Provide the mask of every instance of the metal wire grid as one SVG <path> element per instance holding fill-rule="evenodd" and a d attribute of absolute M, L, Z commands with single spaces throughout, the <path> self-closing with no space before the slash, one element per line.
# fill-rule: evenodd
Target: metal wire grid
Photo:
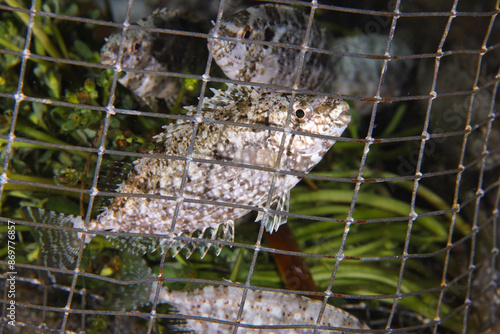
<path fill-rule="evenodd" d="M 472 292 L 473 278 L 481 261 L 476 259 L 477 237 L 481 229 L 492 228 L 492 245 L 490 257 L 484 261 L 490 262 L 491 274 L 483 292 L 491 306 L 489 318 L 493 324 L 497 311 L 495 298 L 497 285 L 497 247 L 500 197 L 500 181 L 484 184 L 485 162 L 489 155 L 488 148 L 490 134 L 496 115 L 494 107 L 498 86 L 498 74 L 495 80 L 479 86 L 479 76 L 483 57 L 496 46 L 489 46 L 488 41 L 493 29 L 499 6 L 498 1 L 494 12 L 457 12 L 459 1 L 455 0 L 449 12 L 404 13 L 400 11 L 401 1 L 396 1 L 393 11 L 384 12 L 349 8 L 297 1 L 274 1 L 278 3 L 303 5 L 311 8 L 308 29 L 310 29 L 316 9 L 322 9 L 369 15 L 386 15 L 392 18 L 386 55 L 374 102 L 367 134 L 363 140 L 364 148 L 357 177 L 353 179 L 321 176 L 309 176 L 315 179 L 336 182 L 354 183 L 354 193 L 347 219 L 337 219 L 288 213 L 282 213 L 288 216 L 318 221 L 345 222 L 345 228 L 337 255 L 288 252 L 261 246 L 263 234 L 263 226 L 254 245 L 217 241 L 213 242 L 253 250 L 252 261 L 246 282 L 242 285 L 245 291 L 233 333 L 239 328 L 251 328 L 251 326 L 238 323 L 243 311 L 247 289 L 265 289 L 250 285 L 259 253 L 270 252 L 316 258 L 334 258 L 335 262 L 327 288 L 320 294 L 323 298 L 323 308 L 318 317 L 317 324 L 321 319 L 327 302 L 333 295 L 332 290 L 340 265 L 344 260 L 377 261 L 395 260 L 400 262 L 400 273 L 397 288 L 393 295 L 341 295 L 346 299 L 369 300 L 392 299 L 393 303 L 386 320 L 385 331 L 398 332 L 428 328 L 433 332 L 438 332 L 440 324 L 453 314 L 463 313 L 463 333 L 467 332 L 471 309 L 474 302 Z M 116 113 L 153 117 L 183 118 L 183 116 L 161 115 L 141 111 L 117 109 L 114 106 L 119 66 L 109 66 L 35 54 L 31 50 L 36 15 L 81 22 L 123 28 L 122 39 L 130 25 L 129 21 L 133 0 L 129 0 L 127 15 L 122 25 L 114 23 L 37 11 L 37 1 L 33 0 L 30 9 L 13 8 L 0 4 L 0 10 L 21 12 L 29 15 L 25 45 L 22 52 L 1 49 L 0 53 L 18 55 L 22 60 L 17 90 L 15 94 L 0 93 L 1 98 L 16 100 L 8 135 L 0 137 L 6 141 L 4 152 L 3 172 L 0 176 L 0 195 L 7 183 L 19 184 L 62 191 L 80 192 L 91 196 L 84 223 L 88 224 L 96 195 L 111 196 L 131 196 L 131 194 L 102 193 L 97 188 L 98 173 L 105 154 L 127 155 L 138 158 L 149 155 L 109 150 L 104 144 L 111 117 Z M 447 17 L 448 21 L 435 54 L 416 54 L 400 58 L 416 59 L 427 58 L 434 59 L 433 82 L 430 92 L 425 96 L 408 96 L 392 99 L 396 101 L 427 100 L 426 116 L 420 136 L 384 139 L 373 137 L 379 103 L 383 101 L 380 95 L 384 77 L 390 57 L 390 49 L 399 18 L 407 16 L 438 16 Z M 369 219 L 366 223 L 379 223 L 383 221 L 408 221 L 408 228 L 402 255 L 393 257 L 361 257 L 355 260 L 345 255 L 344 249 L 350 230 L 357 222 L 353 217 L 361 187 L 366 182 L 392 182 L 401 180 L 413 180 L 413 190 L 410 202 L 411 210 L 407 217 Z M 74 65 L 116 70 L 107 107 L 99 107 L 38 98 L 25 95 L 22 89 L 29 59 L 37 59 Z M 97 148 L 92 148 L 53 144 L 17 137 L 15 131 L 21 102 L 34 102 L 76 108 L 85 108 L 105 113 L 103 139 Z M 15 143 L 37 144 L 49 148 L 93 153 L 97 155 L 96 170 L 90 190 L 76 190 L 72 188 L 9 179 L 7 173 Z M 471 98 L 465 131 L 436 134 L 429 133 L 429 120 L 434 100 L 440 96 L 435 89 L 442 57 L 460 52 L 478 54 L 474 91 L 464 93 Z M 26 300 L 17 300 L 18 307 L 56 313 L 61 315 L 60 327 L 46 330 L 66 332 L 70 315 L 76 314 L 87 315 L 110 315 L 148 318 L 147 332 L 151 333 L 156 319 L 191 318 L 187 316 L 156 314 L 157 305 L 153 304 L 151 313 L 86 310 L 73 308 L 75 295 L 86 295 L 88 291 L 76 289 L 77 277 L 95 278 L 115 284 L 134 283 L 139 281 L 125 282 L 79 271 L 83 249 L 82 245 L 75 271 L 67 271 L 55 268 L 49 270 L 74 275 L 71 287 L 55 287 L 69 292 L 66 307 L 60 308 L 37 304 Z M 373 144 L 410 141 L 420 141 L 417 161 L 413 175 L 384 178 L 367 179 L 363 176 L 367 158 Z M 451 215 L 447 246 L 436 254 L 409 254 L 409 243 L 414 223 L 419 217 Z M 443 47 L 454 19 L 461 16 L 485 16 L 491 19 L 480 50 L 443 51 Z M 444 265 L 441 286 L 427 290 L 404 293 L 401 289 L 407 262 L 412 259 L 423 259 L 444 253 Z M 465 149 L 471 129 L 471 115 L 476 91 L 488 88 L 492 89 L 491 107 L 483 145 L 483 154 L 478 161 L 465 165 Z M 421 214 L 416 213 L 417 191 L 422 180 L 444 175 L 456 175 L 456 179 L 452 205 L 446 210 L 439 210 Z M 433 139 L 451 136 L 463 135 L 459 164 L 456 169 L 425 173 L 421 172 L 426 145 Z M 397 314 L 399 302 L 403 297 L 437 292 L 436 317 L 426 323 L 406 329 L 398 329 L 392 325 Z M 470 259 L 468 270 L 450 280 L 447 273 L 453 250 L 470 241 Z M 459 240 L 453 240 L 455 225 L 460 209 L 469 204 L 473 205 L 475 211 L 471 233 Z M 440 311 L 447 293 L 465 279 L 466 297 L 464 303 L 442 319 Z M 476 194 L 464 201 L 459 198 L 461 181 L 464 173 L 472 165 L 479 165 L 479 175 Z M 204 76 L 198 76 L 176 73 L 161 73 L 166 75 L 202 79 L 200 102 L 205 95 L 207 83 L 211 81 L 233 83 L 232 80 L 213 77 L 209 75 L 213 60 L 209 56 Z M 486 221 L 481 221 L 479 215 L 481 202 L 486 193 L 495 194 L 494 209 Z M 233 285 L 232 284 L 203 280 L 162 278 L 166 281 Z M 2 315 L 2 331 L 8 330 L 5 319 L 7 298 L 4 288 Z M 17 264 L 18 268 L 30 270 L 48 270 L 37 265 Z M 17 324 L 27 329 L 39 329 L 38 325 L 30 323 L 27 319 Z M 219 13 L 215 25 L 219 25 L 223 16 L 224 0 L 221 0 Z M 170 33 L 207 38 L 201 34 L 173 31 L 166 31 Z M 22 277 L 18 280 L 35 286 L 39 284 L 36 280 Z M 40 224 L 16 220 L 19 225 L 36 226 Z M 186 173 L 189 163 L 187 157 L 181 191 L 186 181 Z M 239 206 L 234 204 L 213 202 L 209 204 Z M 176 157 L 157 156 L 163 159 L 180 159 Z M 199 319 L 204 321 L 223 322 L 216 319 Z M 160 267 L 165 263 L 166 253 L 162 257 Z M 288 292 L 284 290 L 266 288 L 266 290 Z M 135 69 L 120 68 L 131 73 Z M 340 141 L 356 141 L 343 137 Z M 10 219 L 2 217 L 1 221 L 5 223 Z M 153 31 L 162 31 L 158 29 L 141 28 Z M 335 53 L 327 50 L 317 50 L 321 52 Z M 297 70 L 302 71 L 303 61 Z M 112 235 L 126 235 L 118 232 Z M 191 149 L 195 138 L 191 139 Z M 356 100 L 360 97 L 347 97 Z M 315 293 L 301 292 L 305 295 Z M 220 163 L 212 161 L 199 162 Z M 282 171 L 273 170 L 276 174 Z M 258 211 L 263 209 L 251 208 Z M 190 238 L 178 237 L 186 240 Z"/>

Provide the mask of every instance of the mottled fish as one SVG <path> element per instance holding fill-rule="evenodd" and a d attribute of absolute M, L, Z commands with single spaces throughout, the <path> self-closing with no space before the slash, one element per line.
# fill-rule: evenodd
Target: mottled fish
<path fill-rule="evenodd" d="M 252 290 L 248 289 L 246 296 L 243 311 L 237 333 L 312 333 L 322 307 L 322 303 L 299 295 L 269 291 Z M 244 289 L 238 287 L 222 286 L 209 286 L 191 291 L 172 291 L 164 288 L 160 291 L 159 302 L 171 304 L 177 308 L 181 315 L 187 316 L 187 325 L 197 333 L 232 333 L 233 324 L 238 318 L 238 313 L 241 305 Z M 327 304 L 318 325 L 327 328 L 317 330 L 316 333 L 361 333 L 366 333 L 370 328 L 342 309 Z M 202 319 L 193 319 L 188 317 L 201 317 Z M 360 328 L 366 331 L 355 331 Z M 210 320 L 216 320 L 224 322 L 214 322 Z M 297 329 L 292 326 L 302 326 Z M 261 329 L 257 326 L 266 326 Z"/>
<path fill-rule="evenodd" d="M 211 245 L 212 239 L 233 241 L 234 221 L 255 208 L 262 209 L 257 220 L 262 220 L 268 231 L 273 231 L 286 221 L 282 216 L 263 214 L 270 208 L 285 209 L 290 189 L 319 162 L 349 124 L 348 103 L 329 97 L 297 94 L 292 100 L 292 94 L 261 92 L 252 87 L 230 85 L 226 91 L 213 89 L 214 97 L 204 98 L 199 115 L 196 107 L 188 108 L 188 118 L 166 126 L 163 132 L 156 136 L 156 147 L 152 153 L 165 158 L 151 157 L 138 159 L 128 177 L 117 189 L 121 196 L 113 198 L 111 204 L 86 227 L 81 217 L 65 216 L 51 212 L 28 210 L 27 214 L 36 222 L 77 227 L 88 234 L 86 239 L 75 232 L 70 239 L 67 235 L 58 237 L 59 230 L 52 230 L 53 236 L 42 235 L 45 228 L 36 228 L 37 238 L 40 244 L 43 264 L 60 268 L 69 268 L 76 255 L 78 240 L 88 240 L 92 232 L 105 231 L 152 234 L 160 234 L 166 236 L 159 244 L 156 238 L 143 238 L 135 237 L 118 239 L 129 244 L 129 249 L 139 253 L 151 251 L 161 246 L 170 247 L 178 251 L 185 247 L 191 252 L 197 247 L 204 255 Z M 51 253 L 55 242 L 62 242 L 64 237 L 64 243 L 73 246 L 56 263 L 52 263 Z M 206 240 L 198 244 L 172 239 L 181 235 Z M 293 174 L 275 173 L 274 169 L 280 171 Z M 140 194 L 128 198 L 126 194 Z"/>
<path fill-rule="evenodd" d="M 216 333 L 232 333 L 232 324 L 237 320 L 244 291 L 243 287 L 219 285 L 205 287 L 188 291 L 171 290 L 164 286 L 160 286 L 157 302 L 169 304 L 175 307 L 171 314 L 178 314 L 187 318 L 175 317 L 170 326 L 175 332 Z M 311 299 L 296 294 L 271 291 L 264 291 L 257 289 L 248 289 L 246 295 L 238 333 L 311 333 L 323 306 L 321 301 Z M 120 269 L 120 277 L 126 284 L 120 286 L 115 284 L 113 292 L 109 297 L 109 302 L 113 309 L 125 311 L 139 307 L 155 301 L 158 287 L 157 278 L 142 258 L 132 256 L 123 259 Z M 367 330 L 371 329 L 352 315 L 341 309 L 327 304 L 318 325 L 324 327 L 317 333 L 361 333 L 355 329 Z M 129 284 L 133 281 L 142 281 L 141 283 Z M 256 326 L 267 326 L 260 329 Z M 292 326 L 302 326 L 297 329 Z"/>
<path fill-rule="evenodd" d="M 196 37 L 176 34 L 172 32 L 151 31 L 140 27 L 165 29 L 196 33 L 207 33 L 209 29 L 209 23 L 182 11 L 174 10 L 169 10 L 165 8 L 156 10 L 148 17 L 137 22 L 138 27 L 129 27 L 122 40 L 122 32 L 116 33 L 107 38 L 107 42 L 101 49 L 101 63 L 107 65 L 116 65 L 120 49 L 122 50 L 122 55 L 120 67 L 125 69 L 125 73 L 119 80 L 121 84 L 132 91 L 151 108 L 157 112 L 159 103 L 163 99 L 169 106 L 173 104 L 181 91 L 182 84 L 179 77 L 163 75 L 157 72 L 168 72 L 185 73 L 201 75 L 204 71 L 208 54 L 205 39 Z M 126 69 L 134 69 L 128 72 Z"/>
<path fill-rule="evenodd" d="M 354 54 L 384 56 L 388 43 L 387 36 L 371 34 L 335 38 L 313 20 L 308 41 L 304 41 L 309 21 L 309 13 L 289 6 L 282 5 L 266 4 L 242 10 L 222 20 L 219 27 L 211 28 L 208 48 L 215 61 L 229 79 L 276 85 L 292 88 L 298 75 L 298 66 L 301 55 L 301 46 L 306 44 L 310 48 L 324 49 L 344 53 L 337 56 L 311 51 L 305 52 L 305 59 L 299 82 L 298 88 L 367 98 L 375 95 L 380 78 L 383 63 L 383 59 L 371 59 Z M 381 96 L 396 96 L 407 76 L 411 61 L 391 61 L 384 80 Z M 391 55 L 395 56 L 410 53 L 409 47 L 397 41 L 392 41 Z M 356 101 L 356 108 L 366 108 L 366 103 Z M 263 42 L 273 42 L 282 44 L 272 46 Z"/>
<path fill-rule="evenodd" d="M 211 54 L 218 65 L 230 79 L 292 87 L 297 78 L 297 71 L 301 58 L 300 47 L 306 43 L 309 47 L 325 49 L 327 41 L 324 29 L 314 22 L 311 27 L 309 38 L 306 42 L 306 30 L 309 20 L 309 15 L 290 6 L 276 5 L 261 5 L 240 11 L 223 20 L 218 28 L 214 27 L 210 32 L 208 47 Z M 329 59 L 327 55 L 314 52 L 306 52 L 298 87 L 304 89 L 316 89 L 330 80 Z M 252 41 L 281 43 L 282 45 L 257 44 Z M 227 37 L 237 38 L 232 40 L 222 39 Z"/>

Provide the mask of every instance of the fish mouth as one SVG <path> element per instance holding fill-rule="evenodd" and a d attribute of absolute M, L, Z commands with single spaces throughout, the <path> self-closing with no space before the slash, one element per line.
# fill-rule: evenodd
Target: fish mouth
<path fill-rule="evenodd" d="M 349 113 L 348 112 L 350 108 L 347 102 L 342 100 L 338 100 L 337 102 L 337 106 L 330 112 L 330 116 L 332 120 L 333 119 L 335 124 L 338 125 L 343 124 L 347 124 L 351 121 L 351 117 Z"/>
<path fill-rule="evenodd" d="M 333 122 L 333 126 L 328 130 L 328 135 L 340 136 L 345 129 L 351 121 L 351 116 L 348 112 L 350 108 L 347 102 L 341 100 L 337 101 L 338 105 L 330 112 L 330 116 Z"/>
<path fill-rule="evenodd" d="M 340 119 L 345 123 L 347 124 L 350 123 L 351 119 L 351 115 L 348 112 L 349 109 L 345 109 L 347 110 L 344 110 L 340 113 L 339 118 Z"/>
<path fill-rule="evenodd" d="M 224 55 L 228 54 L 229 51 L 228 51 L 225 43 L 226 41 L 214 38 L 209 38 L 208 41 L 208 45 L 209 51 L 211 55 L 218 65 L 222 67 L 233 65 L 234 59 L 231 62 L 230 57 L 225 57 Z"/>
<path fill-rule="evenodd" d="M 213 34 L 213 33 L 209 35 L 207 39 L 208 39 L 208 46 L 209 50 L 216 50 L 216 51 L 223 47 L 224 42 L 225 41 L 218 38 L 219 35 L 217 34 Z"/>
<path fill-rule="evenodd" d="M 216 59 L 220 58 L 220 54 L 224 49 L 224 45 L 223 47 L 222 41 L 215 38 L 209 38 L 208 41 L 208 48 L 210 52 L 211 55 Z"/>
<path fill-rule="evenodd" d="M 102 56 L 101 57 L 101 64 L 106 65 L 115 65 L 116 63 L 116 57 L 112 57 L 104 55 Z"/>
<path fill-rule="evenodd" d="M 346 113 L 350 108 L 348 103 L 347 102 L 343 100 L 339 100 L 339 107 L 342 108 L 342 113 Z"/>

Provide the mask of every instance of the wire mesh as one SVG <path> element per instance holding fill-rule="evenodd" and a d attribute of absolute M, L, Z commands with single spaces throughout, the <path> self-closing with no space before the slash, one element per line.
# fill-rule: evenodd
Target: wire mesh
<path fill-rule="evenodd" d="M 385 3 L 334 1 L 177 1 L 157 2 L 128 1 L 123 18 L 112 3 L 102 7 L 96 2 L 30 1 L 6 0 L 0 4 L 2 20 L 0 101 L 4 111 L 1 117 L 2 173 L 0 177 L 2 237 L 2 313 L 1 332 L 169 332 L 183 319 L 219 323 L 223 320 L 179 313 L 159 301 L 160 287 L 153 302 L 134 310 L 117 310 L 113 305 L 122 287 L 156 281 L 176 291 L 211 284 L 243 287 L 243 295 L 231 332 L 236 333 L 251 329 L 273 330 L 273 326 L 258 326 L 242 322 L 248 291 L 292 292 L 322 301 L 316 325 L 276 327 L 285 331 L 317 330 L 327 305 L 339 305 L 373 328 L 373 332 L 474 333 L 492 330 L 498 319 L 498 230 L 500 205 L 498 96 L 499 68 L 499 1 L 392 1 Z M 291 241 L 274 244 L 262 225 L 251 223 L 255 217 L 247 217 L 235 229 L 235 241 L 213 240 L 224 247 L 220 256 L 210 251 L 203 259 L 195 253 L 187 259 L 164 252 L 144 255 L 157 278 L 142 279 L 120 275 L 121 250 L 98 238 L 79 247 L 75 269 L 49 268 L 36 263 L 37 245 L 30 233 L 34 227 L 82 232 L 67 226 L 48 226 L 22 219 L 20 206 L 35 206 L 82 216 L 87 229 L 94 213 L 108 198 L 146 195 L 116 193 L 113 168 L 126 175 L 134 160 L 145 157 L 185 161 L 180 193 L 184 190 L 190 162 L 258 169 L 263 167 L 175 156 L 152 155 L 146 146 L 162 125 L 180 119 L 195 120 L 211 87 L 230 83 L 300 94 L 299 78 L 289 87 L 227 79 L 210 56 L 196 60 L 204 66 L 200 73 L 189 73 L 179 69 L 157 72 L 100 63 L 99 51 L 109 33 L 119 30 L 122 40 L 129 29 L 198 39 L 207 44 L 207 33 L 137 26 L 134 22 L 150 14 L 156 6 L 188 10 L 211 21 L 218 30 L 224 19 L 239 9 L 266 3 L 293 5 L 308 14 L 308 32 L 317 20 L 334 36 L 383 34 L 387 42 L 384 54 L 363 54 L 280 44 L 300 51 L 363 59 L 381 64 L 377 81 L 361 83 L 373 89 L 373 95 L 363 96 L 336 92 L 304 91 L 353 101 L 351 126 L 321 163 L 309 174 L 295 174 L 306 179 L 292 190 L 289 211 L 272 208 L 273 185 L 264 208 L 226 202 L 184 199 L 188 201 L 285 214 L 292 236 L 298 246 L 289 248 Z M 165 112 L 152 111 L 118 83 L 124 72 L 153 74 L 200 81 L 199 90 L 191 97 L 198 113 L 191 117 L 171 108 Z M 397 96 L 382 89 L 396 62 L 412 67 Z M 49 285 L 36 275 L 48 271 L 67 275 L 64 281 Z M 395 56 L 390 54 L 395 40 L 411 44 L 411 53 Z M 92 231 L 92 235 L 131 236 L 124 232 Z M 280 273 L 280 254 L 291 261 Z M 167 197 L 176 204 L 175 224 L 179 210 L 179 197 Z M 304 288 L 304 282 L 311 279 L 318 290 Z M 179 240 L 199 242 L 195 237 L 179 236 Z M 305 66 L 303 57 L 296 71 L 302 73 Z M 295 173 L 268 168 L 273 174 Z M 165 235 L 141 235 L 165 240 Z M 360 102 L 370 105 L 363 114 Z M 197 139 L 193 134 L 189 152 Z"/>

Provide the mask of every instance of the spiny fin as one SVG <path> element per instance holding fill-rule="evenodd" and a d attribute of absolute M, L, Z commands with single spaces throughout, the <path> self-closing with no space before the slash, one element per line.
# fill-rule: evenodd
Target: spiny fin
<path fill-rule="evenodd" d="M 32 230 L 32 234 L 38 243 L 39 247 L 38 263 L 45 268 L 51 268 L 66 269 L 72 271 L 74 270 L 79 251 L 83 241 L 78 235 L 78 233 L 73 231 L 52 228 L 52 226 L 58 226 L 72 228 L 81 227 L 83 223 L 79 217 L 71 216 L 31 207 L 24 207 L 20 209 L 25 220 L 47 225 L 47 227 L 36 227 Z M 53 284 L 63 276 L 62 274 L 45 270 L 39 272 L 40 280 L 47 284 Z"/>
<path fill-rule="evenodd" d="M 217 229 L 211 228 L 207 228 L 203 231 L 199 229 L 189 233 L 187 232 L 182 233 L 181 236 L 193 238 L 195 240 L 188 240 L 174 239 L 170 237 L 161 238 L 159 237 L 149 237 L 141 236 L 135 237 L 105 236 L 109 243 L 119 250 L 140 256 L 157 251 L 162 253 L 168 250 L 172 250 L 172 258 L 181 252 L 186 259 L 190 257 L 194 251 L 199 251 L 202 259 L 206 255 L 211 248 L 213 248 L 217 256 L 220 254 L 221 250 L 224 245 L 211 242 L 217 240 L 221 240 L 231 242 L 234 240 L 234 231 L 232 222 L 218 225 Z"/>
<path fill-rule="evenodd" d="M 206 255 L 210 248 L 214 248 L 217 256 L 220 254 L 223 244 L 212 243 L 211 240 L 221 240 L 230 242 L 234 241 L 234 235 L 233 222 L 219 224 L 216 230 L 212 228 L 208 228 L 203 231 L 199 230 L 196 230 L 190 233 L 183 233 L 182 236 L 185 236 L 199 240 L 190 241 L 178 240 L 171 242 L 170 247 L 172 250 L 172 257 L 182 251 L 182 254 L 186 259 L 190 257 L 195 250 L 199 251 L 202 259 Z"/>
<path fill-rule="evenodd" d="M 267 213 L 260 211 L 256 219 L 256 222 L 260 221 L 264 224 L 266 231 L 271 233 L 278 230 L 279 227 L 287 222 L 287 217 L 288 216 L 274 213 Z M 279 196 L 270 204 L 270 209 L 281 212 L 288 212 L 289 210 L 290 192 L 288 191 Z"/>
<path fill-rule="evenodd" d="M 98 186 L 100 190 L 112 191 L 116 191 L 119 185 L 127 179 L 130 173 L 135 167 L 133 161 L 106 160 L 102 162 L 99 174 Z"/>
<path fill-rule="evenodd" d="M 113 161 L 105 160 L 101 166 L 97 187 L 102 192 L 117 192 L 120 185 L 127 179 L 134 168 L 134 164 L 132 162 L 122 161 Z M 112 201 L 112 197 L 97 196 L 94 205 L 95 214 L 103 212 Z"/>

